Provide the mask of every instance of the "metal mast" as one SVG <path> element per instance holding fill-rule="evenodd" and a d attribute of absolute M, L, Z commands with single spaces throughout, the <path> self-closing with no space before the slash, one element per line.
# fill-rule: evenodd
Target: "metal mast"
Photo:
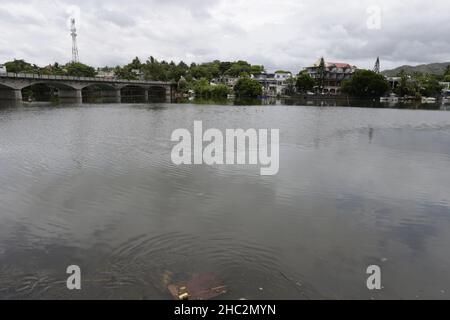
<path fill-rule="evenodd" d="M 378 56 L 377 58 L 373 72 L 374 71 L 376 73 L 380 73 L 380 60 Z"/>
<path fill-rule="evenodd" d="M 72 45 L 72 62 L 79 62 L 78 48 L 77 45 L 77 32 L 74 18 L 72 18 L 71 21 L 71 27 Z"/>

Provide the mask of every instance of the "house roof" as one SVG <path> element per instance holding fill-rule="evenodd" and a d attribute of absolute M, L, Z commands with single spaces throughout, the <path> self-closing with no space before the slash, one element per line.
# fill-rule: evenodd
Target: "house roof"
<path fill-rule="evenodd" d="M 335 66 L 335 67 L 340 68 L 349 68 L 353 67 L 353 66 L 347 63 L 337 62 L 326 62 L 325 60 L 325 65 L 327 68 Z M 314 63 L 313 67 L 318 67 L 320 65 L 321 59 L 320 59 L 315 63 Z"/>
<path fill-rule="evenodd" d="M 350 68 L 351 66 L 352 65 L 345 63 L 341 63 L 329 62 L 325 64 L 328 66 L 326 67 L 330 67 L 335 66 L 338 68 Z"/>

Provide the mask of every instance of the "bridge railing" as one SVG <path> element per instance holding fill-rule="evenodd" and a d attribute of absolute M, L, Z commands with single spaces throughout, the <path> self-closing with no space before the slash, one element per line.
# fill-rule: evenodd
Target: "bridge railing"
<path fill-rule="evenodd" d="M 8 78 L 25 79 L 53 80 L 73 81 L 92 82 L 96 82 L 119 83 L 125 83 L 148 84 L 158 84 L 171 85 L 175 83 L 170 82 L 148 81 L 134 80 L 116 79 L 112 79 L 92 77 L 75 77 L 71 76 L 49 75 L 36 74 L 16 73 L 12 73 L 8 72 L 6 73 L 0 73 L 0 77 Z"/>

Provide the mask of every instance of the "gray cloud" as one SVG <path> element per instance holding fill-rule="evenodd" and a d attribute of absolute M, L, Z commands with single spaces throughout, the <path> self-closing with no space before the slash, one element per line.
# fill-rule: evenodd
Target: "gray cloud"
<path fill-rule="evenodd" d="M 97 18 L 102 21 L 112 23 L 120 27 L 132 27 L 136 25 L 136 21 L 134 20 L 132 16 L 126 14 L 126 13 L 113 10 L 106 9 L 102 9 L 97 12 Z"/>
<path fill-rule="evenodd" d="M 67 22 L 76 5 L 79 9 L 79 48 L 82 61 L 96 66 L 122 64 L 137 56 L 144 60 L 152 55 L 160 59 L 190 62 L 202 62 L 215 59 L 230 60 L 247 59 L 256 64 L 263 64 L 269 69 L 289 69 L 295 72 L 318 59 L 322 55 L 329 60 L 339 60 L 355 64 L 361 67 L 371 68 L 377 56 L 381 56 L 383 68 L 388 68 L 407 63 L 411 64 L 450 61 L 449 21 L 450 3 L 446 0 L 436 0 L 432 2 L 424 0 L 395 1 L 387 0 L 343 0 L 333 4 L 325 0 L 152 0 L 145 1 L 137 0 L 118 1 L 84 0 L 77 1 L 65 0 L 2 0 L 0 11 L 0 63 L 15 58 L 23 58 L 42 65 L 55 61 L 64 62 L 70 60 L 71 42 Z M 368 7 L 378 5 L 382 11 L 380 31 L 367 29 Z"/>

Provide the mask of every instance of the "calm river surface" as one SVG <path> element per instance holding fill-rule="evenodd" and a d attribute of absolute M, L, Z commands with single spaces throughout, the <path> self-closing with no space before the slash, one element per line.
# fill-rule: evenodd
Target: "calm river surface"
<path fill-rule="evenodd" d="M 290 106 L 223 106 L 180 104 L 133 104 L 89 105 L 33 106 L 0 108 L 0 299 L 71 299 L 171 299 L 166 284 L 187 279 L 196 274 L 215 273 L 230 289 L 223 299 L 337 299 L 450 298 L 450 112 L 436 111 Z M 171 131 L 180 128 L 193 129 L 194 120 L 203 120 L 204 128 L 280 129 L 280 171 L 278 175 L 261 177 L 256 166 L 174 166 L 171 161 Z M 82 270 L 82 291 L 72 293 L 66 289 L 66 267 L 78 264 Z M 369 265 L 381 266 L 383 291 L 373 292 L 366 288 L 366 270 Z"/>

